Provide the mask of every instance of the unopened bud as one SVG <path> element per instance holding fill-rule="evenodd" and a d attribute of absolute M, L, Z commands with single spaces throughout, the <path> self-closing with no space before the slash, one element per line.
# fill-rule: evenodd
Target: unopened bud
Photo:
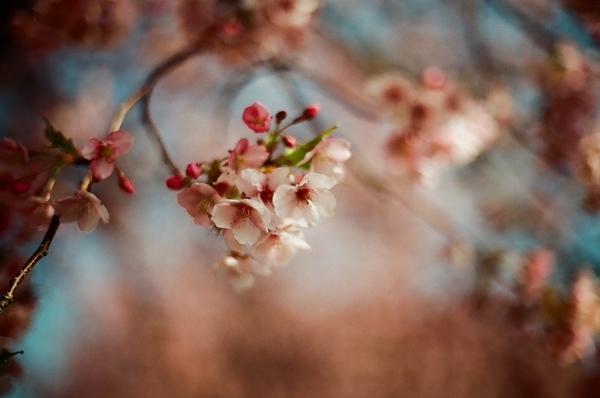
<path fill-rule="evenodd" d="M 315 118 L 318 114 L 320 110 L 320 106 L 318 103 L 314 103 L 310 105 L 303 111 L 302 117 L 306 120 L 311 120 Z"/>
<path fill-rule="evenodd" d="M 15 180 L 12 185 L 13 191 L 16 194 L 22 194 L 28 191 L 31 185 L 31 183 L 27 181 L 23 180 Z"/>
<path fill-rule="evenodd" d="M 282 111 L 284 110 L 277 112 L 275 116 L 276 122 L 279 123 L 283 121 L 287 116 L 287 115 L 286 111 Z"/>
<path fill-rule="evenodd" d="M 282 141 L 285 146 L 289 148 L 292 148 L 296 146 L 297 144 L 295 137 L 288 135 L 282 135 Z"/>
<path fill-rule="evenodd" d="M 201 174 L 202 170 L 202 165 L 198 163 L 190 163 L 186 168 L 186 175 L 191 178 L 193 179 L 197 179 Z"/>
<path fill-rule="evenodd" d="M 131 179 L 128 177 L 123 173 L 119 173 L 118 180 L 118 184 L 121 189 L 125 192 L 131 194 L 135 193 L 135 187 Z"/>
<path fill-rule="evenodd" d="M 166 180 L 166 184 L 169 189 L 176 190 L 182 189 L 186 182 L 186 178 L 183 176 L 178 174 L 170 177 Z"/>

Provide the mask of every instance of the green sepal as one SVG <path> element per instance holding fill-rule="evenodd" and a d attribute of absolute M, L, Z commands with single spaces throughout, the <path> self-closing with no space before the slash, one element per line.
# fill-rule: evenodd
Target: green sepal
<path fill-rule="evenodd" d="M 73 155 L 79 157 L 80 153 L 79 152 L 73 143 L 72 139 L 66 137 L 59 131 L 54 128 L 51 124 L 48 119 L 44 117 L 44 121 L 46 125 L 44 134 L 50 143 L 47 147 L 57 149 L 64 153 Z"/>
<path fill-rule="evenodd" d="M 0 373 L 2 373 L 7 371 L 10 363 L 10 358 L 18 354 L 23 354 L 23 351 L 10 352 L 7 350 L 3 348 L 0 352 Z"/>
<path fill-rule="evenodd" d="M 304 144 L 299 144 L 293 148 L 289 148 L 284 151 L 282 155 L 275 159 L 274 159 L 272 163 L 278 166 L 292 166 L 304 169 L 308 169 L 310 165 L 310 161 L 300 165 L 298 164 L 305 158 L 307 153 L 314 149 L 321 141 L 332 133 L 338 126 L 331 126 L 316 137 Z"/>

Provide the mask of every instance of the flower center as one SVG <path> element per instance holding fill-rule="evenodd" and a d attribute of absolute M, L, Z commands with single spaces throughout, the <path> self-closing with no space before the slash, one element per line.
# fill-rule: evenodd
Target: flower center
<path fill-rule="evenodd" d="M 102 158 L 109 159 L 114 155 L 114 149 L 112 145 L 108 144 L 102 146 L 100 153 Z"/>
<path fill-rule="evenodd" d="M 295 194 L 298 200 L 307 204 L 311 197 L 312 190 L 308 188 L 305 185 L 297 190 Z"/>

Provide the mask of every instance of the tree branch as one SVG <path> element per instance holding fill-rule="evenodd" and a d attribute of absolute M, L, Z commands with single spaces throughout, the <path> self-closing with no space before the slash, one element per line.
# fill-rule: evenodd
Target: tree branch
<path fill-rule="evenodd" d="M 59 217 L 55 215 L 52 219 L 47 231 L 39 247 L 19 271 L 11 280 L 7 289 L 0 299 L 0 313 L 3 312 L 6 307 L 13 302 L 14 297 L 14 293 L 17 288 L 23 281 L 25 277 L 33 268 L 37 263 L 40 260 L 47 255 L 51 244 L 60 225 L 60 221 Z"/>

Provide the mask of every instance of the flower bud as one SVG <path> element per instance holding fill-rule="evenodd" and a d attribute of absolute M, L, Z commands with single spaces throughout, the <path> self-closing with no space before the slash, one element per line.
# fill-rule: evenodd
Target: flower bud
<path fill-rule="evenodd" d="M 178 190 L 183 188 L 186 182 L 186 178 L 183 176 L 179 174 L 170 177 L 166 180 L 166 184 L 168 188 L 174 190 Z"/>
<path fill-rule="evenodd" d="M 118 177 L 118 184 L 121 189 L 122 190 L 127 193 L 132 194 L 135 192 L 135 188 L 133 183 L 130 178 L 125 175 L 124 173 L 119 170 Z"/>
<path fill-rule="evenodd" d="M 295 147 L 297 144 L 296 138 L 290 135 L 282 135 L 282 141 L 283 143 L 286 147 L 291 148 Z"/>
<path fill-rule="evenodd" d="M 315 118 L 318 114 L 320 110 L 320 106 L 318 103 L 314 103 L 305 108 L 301 117 L 306 120 L 311 120 Z"/>
<path fill-rule="evenodd" d="M 197 179 L 201 174 L 202 170 L 202 165 L 199 163 L 190 163 L 186 168 L 186 175 L 189 177 L 193 179 Z"/>
<path fill-rule="evenodd" d="M 27 181 L 23 180 L 15 180 L 12 185 L 13 191 L 16 194 L 22 194 L 28 191 L 31 185 L 31 183 Z"/>
<path fill-rule="evenodd" d="M 287 116 L 287 115 L 286 111 L 282 111 L 284 110 L 277 112 L 277 114 L 275 116 L 276 121 L 277 123 L 281 123 Z"/>

